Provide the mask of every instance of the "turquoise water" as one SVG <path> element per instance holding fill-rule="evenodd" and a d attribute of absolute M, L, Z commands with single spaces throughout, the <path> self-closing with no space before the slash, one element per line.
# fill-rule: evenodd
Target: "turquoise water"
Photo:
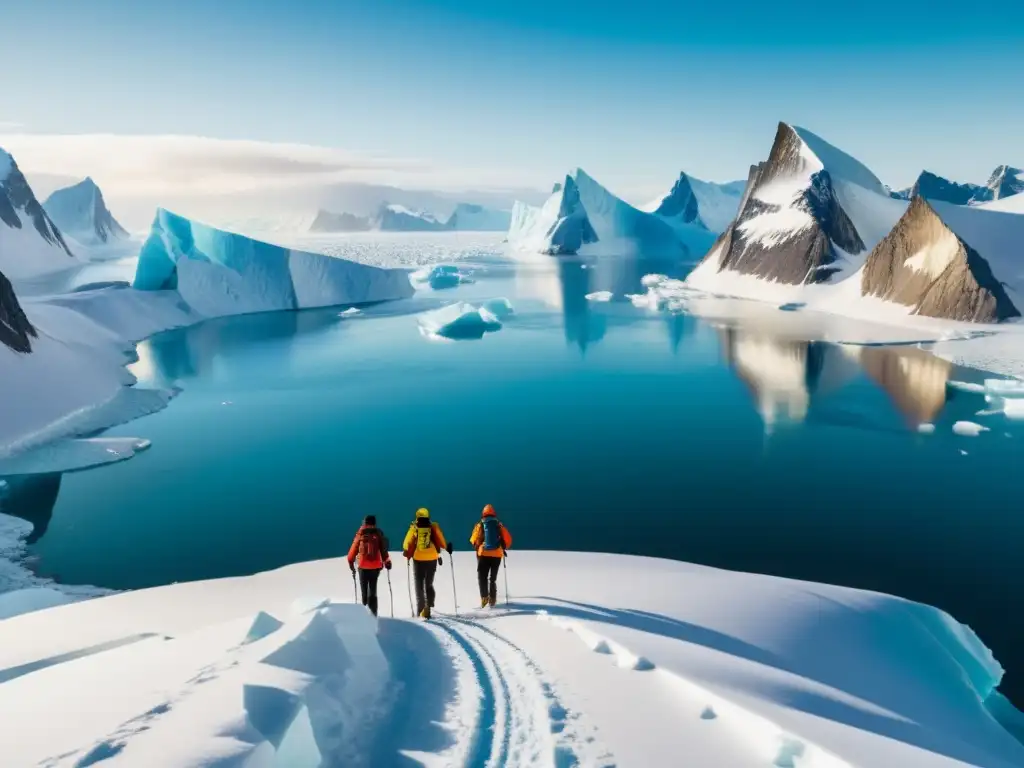
<path fill-rule="evenodd" d="M 1024 596 L 1024 566 L 1019 555 L 1024 527 L 1024 429 L 1001 415 L 974 416 L 987 406 L 983 396 L 948 386 L 948 381 L 981 382 L 984 374 L 956 369 L 914 348 L 838 346 L 815 341 L 815 322 L 798 317 L 781 332 L 758 321 L 725 321 L 652 313 L 623 302 L 586 301 L 597 275 L 577 264 L 550 271 L 493 263 L 481 266 L 474 283 L 341 318 L 336 309 L 230 318 L 160 335 L 140 345 L 136 373 L 146 382 L 179 384 L 183 391 L 167 410 L 109 432 L 152 439 L 153 448 L 123 463 L 52 479 L 31 511 L 38 528 L 31 550 L 39 572 L 70 582 L 128 588 L 244 573 L 344 553 L 362 516 L 373 512 L 394 543 L 401 538 L 416 507 L 427 505 L 457 547 L 463 548 L 482 505 L 494 503 L 521 548 L 638 553 L 885 591 L 941 606 L 976 629 L 1006 667 L 1023 669 L 1019 607 Z M 420 334 L 416 313 L 455 298 L 471 300 L 507 295 L 518 311 L 501 330 L 474 341 L 439 341 Z M 954 436 L 950 426 L 958 419 L 980 420 L 992 429 L 976 438 Z M 620 289 L 637 276 L 627 269 L 613 280 Z M 935 435 L 918 434 L 919 421 L 934 422 Z"/>

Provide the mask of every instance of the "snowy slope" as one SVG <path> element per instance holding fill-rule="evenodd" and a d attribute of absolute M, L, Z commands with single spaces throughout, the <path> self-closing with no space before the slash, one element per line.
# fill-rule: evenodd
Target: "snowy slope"
<path fill-rule="evenodd" d="M 400 565 L 392 573 L 394 615 L 376 622 L 350 599 L 344 563 L 335 560 L 306 563 L 249 577 L 169 586 L 36 611 L 0 622 L 0 709 L 5 712 L 4 764 L 205 766 L 434 765 L 555 766 L 791 766 L 799 768 L 984 766 L 1002 768 L 1024 764 L 1024 749 L 992 717 L 982 702 L 1003 704 L 993 690 L 1003 671 L 975 635 L 939 610 L 879 594 L 630 556 L 522 552 L 509 559 L 510 608 L 475 612 L 475 559 L 467 552 L 454 556 L 463 615 L 453 617 L 448 558 L 439 573 L 436 621 L 411 621 Z M 382 616 L 390 615 L 387 582 L 382 582 Z M 21 601 L 53 602 L 41 594 Z"/>
<path fill-rule="evenodd" d="M 134 287 L 141 290 L 174 290 L 193 310 L 206 317 L 264 311 L 282 310 L 389 300 L 411 296 L 413 289 L 405 270 L 383 269 L 328 256 L 289 249 L 210 227 L 159 209 L 152 230 L 140 254 Z"/>
<path fill-rule="evenodd" d="M 378 211 L 375 218 L 375 228 L 385 231 L 439 231 L 444 229 L 444 225 L 436 217 L 429 213 L 421 211 L 415 211 L 397 204 L 384 204 Z"/>
<path fill-rule="evenodd" d="M 746 184 L 743 180 L 721 184 L 699 180 L 681 172 L 679 177 L 669 192 L 640 207 L 644 211 L 657 214 L 671 221 L 687 224 L 699 223 L 712 232 L 718 234 L 725 230 L 736 216 Z"/>
<path fill-rule="evenodd" d="M 517 201 L 513 208 L 507 239 L 513 249 L 549 255 L 577 255 L 583 247 L 595 244 L 598 240 L 586 209 L 580 199 L 580 194 L 573 176 L 566 175 L 564 183 L 556 185 L 554 191 L 543 206 L 539 208 Z"/>
<path fill-rule="evenodd" d="M 1005 165 L 995 168 L 986 186 L 992 191 L 992 200 L 1000 200 L 1012 196 L 1024 194 L 1024 170 Z"/>
<path fill-rule="evenodd" d="M 38 202 L 26 180 L 12 157 L 0 148 L 0 270 L 10 278 L 15 280 L 58 270 L 72 266 L 76 263 L 61 233 Z"/>
<path fill-rule="evenodd" d="M 1007 212 L 1024 214 L 1024 193 L 1022 193 L 996 200 L 981 207 L 987 210 Z"/>
<path fill-rule="evenodd" d="M 508 231 L 511 221 L 511 212 L 506 210 L 499 210 L 475 204 L 465 203 L 459 203 L 445 224 L 446 229 L 465 231 Z"/>
<path fill-rule="evenodd" d="M 114 218 L 106 206 L 101 190 L 90 177 L 81 182 L 53 192 L 42 205 L 53 222 L 66 234 L 70 235 L 83 244 L 90 245 L 105 243 L 111 240 L 128 238 L 128 233 Z"/>

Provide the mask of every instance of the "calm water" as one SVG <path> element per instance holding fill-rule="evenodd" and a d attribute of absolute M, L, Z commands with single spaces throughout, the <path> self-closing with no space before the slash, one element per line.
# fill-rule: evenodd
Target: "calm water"
<path fill-rule="evenodd" d="M 913 348 L 835 346 L 816 341 L 816 320 L 796 314 L 770 332 L 760 319 L 726 323 L 642 311 L 627 303 L 593 303 L 584 294 L 612 283 L 621 289 L 646 268 L 607 275 L 569 264 L 543 271 L 493 263 L 480 271 L 474 284 L 339 319 L 336 310 L 232 318 L 160 335 L 141 345 L 136 373 L 147 382 L 177 382 L 184 390 L 168 410 L 110 431 L 150 439 L 154 447 L 130 461 L 90 471 L 38 479 L 24 491 L 23 513 L 38 525 L 31 549 L 40 572 L 70 582 L 126 588 L 245 573 L 344 552 L 362 515 L 373 512 L 393 541 L 400 539 L 415 508 L 427 505 L 455 544 L 463 547 L 482 504 L 494 503 L 522 548 L 638 553 L 885 591 L 941 606 L 976 629 L 1011 673 L 1005 691 L 1020 703 L 1024 670 L 1020 611 L 1024 590 L 1024 424 L 974 414 L 987 406 L 982 396 L 947 386 L 947 380 L 983 380 Z M 420 335 L 415 312 L 449 299 L 509 296 L 518 311 L 502 330 L 475 341 L 441 342 Z M 977 438 L 957 437 L 950 425 L 964 418 L 982 421 L 993 429 Z M 934 436 L 915 432 L 922 420 L 938 425 Z"/>

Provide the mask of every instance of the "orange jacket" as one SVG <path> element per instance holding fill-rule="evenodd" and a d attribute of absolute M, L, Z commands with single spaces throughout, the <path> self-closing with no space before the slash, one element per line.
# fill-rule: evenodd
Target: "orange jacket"
<path fill-rule="evenodd" d="M 502 540 L 502 546 L 491 550 L 484 549 L 484 535 L 482 521 L 476 524 L 471 535 L 470 540 L 471 545 L 476 548 L 478 556 L 495 557 L 503 557 L 505 550 L 511 547 L 512 543 L 512 537 L 508 530 L 503 524 L 499 522 L 499 528 Z"/>
<path fill-rule="evenodd" d="M 355 536 L 348 552 L 347 559 L 350 564 L 354 564 L 358 556 L 360 542 L 365 531 L 370 530 L 378 536 L 378 544 L 379 554 L 375 559 L 365 561 L 360 556 L 358 566 L 362 569 L 381 569 L 390 559 L 388 551 L 388 540 L 380 530 L 364 524 L 360 527 Z"/>

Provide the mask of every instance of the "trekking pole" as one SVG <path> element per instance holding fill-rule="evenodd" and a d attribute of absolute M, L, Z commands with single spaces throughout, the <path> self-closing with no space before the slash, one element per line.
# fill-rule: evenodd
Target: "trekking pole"
<path fill-rule="evenodd" d="M 458 617 L 457 597 L 456 587 L 456 583 L 454 571 L 454 560 L 453 555 L 449 552 L 449 561 L 450 559 L 453 587 L 453 599 L 455 608 L 454 613 L 455 616 Z"/>
<path fill-rule="evenodd" d="M 394 618 L 394 613 L 393 594 L 390 577 L 390 569 L 386 570 L 387 579 L 389 590 L 391 613 L 391 618 Z"/>
<path fill-rule="evenodd" d="M 509 604 L 508 588 L 507 565 L 507 552 L 503 552 L 502 563 L 504 576 L 505 588 L 505 604 L 507 608 Z"/>
<path fill-rule="evenodd" d="M 411 614 L 414 619 L 416 616 L 415 606 L 413 602 L 411 586 L 411 561 L 407 558 L 407 585 Z"/>
<path fill-rule="evenodd" d="M 353 585 L 354 603 L 358 604 L 359 603 L 357 591 L 356 580 L 356 575 L 354 570 L 351 571 Z"/>

